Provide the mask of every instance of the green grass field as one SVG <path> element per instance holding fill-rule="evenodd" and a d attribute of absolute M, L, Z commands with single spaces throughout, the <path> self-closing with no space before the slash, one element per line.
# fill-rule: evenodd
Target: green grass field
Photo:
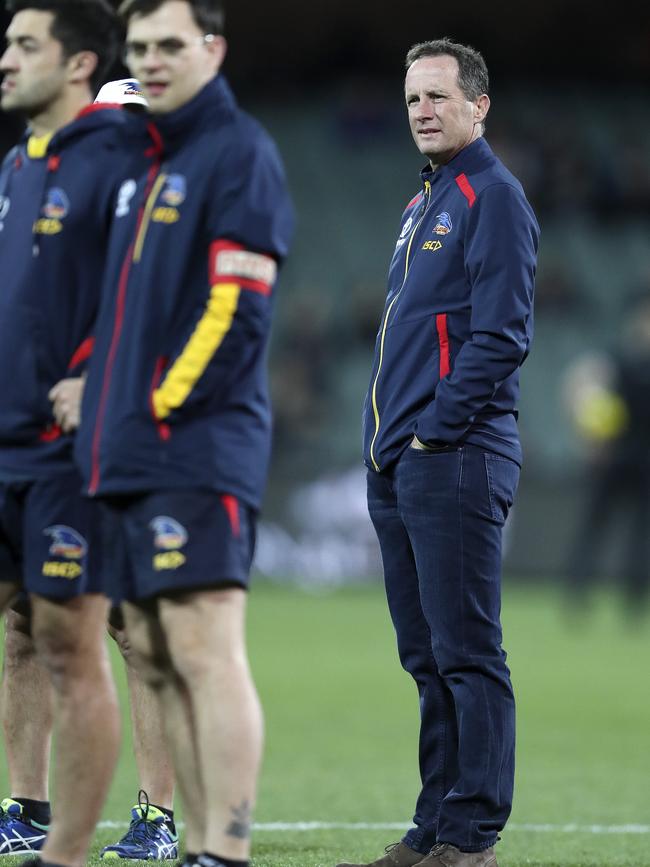
<path fill-rule="evenodd" d="M 415 688 L 399 666 L 381 589 L 352 589 L 313 595 L 293 589 L 258 585 L 251 597 L 249 631 L 252 662 L 266 713 L 267 747 L 256 820 L 261 827 L 254 837 L 254 867 L 329 867 L 342 858 L 368 860 L 401 835 L 398 828 L 300 827 L 300 823 L 387 825 L 408 823 L 417 791 L 417 700 Z M 504 632 L 518 700 L 518 769 L 515 809 L 498 851 L 500 867 L 650 867 L 650 621 L 630 630 L 619 616 L 616 599 L 603 594 L 581 625 L 569 623 L 562 613 L 560 596 L 550 588 L 520 588 L 507 582 L 504 595 Z M 121 761 L 104 814 L 104 821 L 125 822 L 138 789 L 126 725 Z M 98 866 L 97 850 L 122 832 L 101 826 L 90 863 Z M 122 694 L 125 686 L 121 662 L 116 659 L 116 671 Z M 4 768 L 1 791 L 8 792 Z"/>

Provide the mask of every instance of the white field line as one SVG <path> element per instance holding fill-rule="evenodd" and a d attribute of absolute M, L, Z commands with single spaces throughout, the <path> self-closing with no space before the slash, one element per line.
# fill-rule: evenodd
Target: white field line
<path fill-rule="evenodd" d="M 638 824 L 610 825 L 568 823 L 564 824 L 555 824 L 509 823 L 506 832 L 525 832 L 575 834 L 628 835 L 632 834 L 641 835 L 650 834 L 650 825 Z M 337 822 L 311 821 L 307 822 L 284 822 L 254 823 L 253 831 L 305 832 L 319 830 L 404 830 L 409 826 L 408 822 L 375 823 L 361 822 L 355 823 Z M 122 829 L 128 827 L 128 822 L 103 821 L 98 824 L 99 828 Z M 177 827 L 182 828 L 184 823 L 178 823 Z"/>

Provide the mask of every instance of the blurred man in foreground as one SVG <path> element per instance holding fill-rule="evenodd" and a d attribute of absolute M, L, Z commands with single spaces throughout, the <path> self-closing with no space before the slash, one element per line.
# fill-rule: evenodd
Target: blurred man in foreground
<path fill-rule="evenodd" d="M 6 853 L 38 851 L 47 832 L 42 852 L 43 863 L 82 867 L 118 755 L 119 712 L 103 636 L 109 602 L 103 591 L 97 511 L 80 496 L 81 480 L 72 460 L 72 438 L 55 422 L 48 393 L 64 377 L 82 371 L 92 347 L 92 329 L 97 309 L 107 232 L 118 177 L 123 177 L 124 157 L 117 158 L 121 112 L 89 109 L 93 95 L 116 54 L 118 35 L 116 15 L 105 0 L 13 0 L 8 7 L 13 16 L 6 34 L 6 48 L 0 60 L 2 110 L 19 112 L 28 119 L 28 135 L 5 159 L 0 174 L 0 416 L 0 605 L 6 609 L 21 588 L 30 598 L 32 638 L 40 661 L 47 671 L 54 695 L 53 717 L 58 729 L 56 764 L 56 807 L 51 826 L 46 789 L 41 788 L 28 798 L 21 785 L 46 785 L 49 738 L 35 752 L 33 774 L 16 782 L 15 798 L 3 801 L 3 838 L 0 843 Z M 19 687 L 27 712 L 42 700 L 47 717 L 49 690 L 42 680 Z M 15 727 L 13 748 L 28 750 L 36 731 L 28 715 Z"/>
<path fill-rule="evenodd" d="M 101 857 L 107 859 L 148 860 L 172 860 L 178 857 L 178 836 L 175 825 L 173 807 L 174 776 L 171 760 L 163 733 L 163 725 L 155 695 L 134 665 L 119 606 L 112 606 L 107 628 L 120 649 L 126 665 L 133 744 L 140 789 L 137 803 L 132 806 L 130 824 L 125 834 L 115 843 L 102 848 Z M 80 422 L 80 406 L 85 376 L 68 377 L 56 385 L 50 392 L 55 419 L 65 432 L 75 432 Z M 110 105 L 136 115 L 146 115 L 147 105 L 138 81 L 130 78 L 106 82 L 101 88 L 94 101 L 96 105 Z M 34 645 L 23 635 L 19 640 L 22 653 L 14 662 L 17 670 L 13 679 L 20 689 L 20 661 Z M 32 746 L 40 746 L 39 755 L 47 751 L 42 740 L 50 735 L 47 720 L 42 719 L 41 740 L 35 732 L 30 739 Z M 33 775 L 28 751 L 15 751 L 14 765 Z M 45 774 L 38 781 L 40 788 L 47 792 L 47 765 L 41 762 Z M 9 709 L 24 717 L 16 701 L 10 703 Z M 36 703 L 30 711 L 40 713 Z M 106 552 L 106 560 L 110 563 L 110 552 Z M 0 820 L 0 835 L 4 831 Z M 9 710 L 5 707 L 4 718 Z"/>
<path fill-rule="evenodd" d="M 500 609 L 501 534 L 518 482 L 521 455 L 516 422 L 520 367 L 528 353 L 532 336 L 532 300 L 539 226 L 519 184 L 495 156 L 482 136 L 489 107 L 487 68 L 481 54 L 466 46 L 443 39 L 414 45 L 406 57 L 405 97 L 412 136 L 428 163 L 422 172 L 422 188 L 406 207 L 389 272 L 388 295 L 380 327 L 364 420 L 364 441 L 370 514 L 380 541 L 387 595 L 403 667 L 413 676 L 419 690 L 421 715 L 419 750 L 422 785 L 411 830 L 372 867 L 497 867 L 494 847 L 511 809 L 514 769 L 515 716 L 513 694 L 501 640 Z"/>
<path fill-rule="evenodd" d="M 113 227 L 96 343 L 85 389 L 76 452 L 89 495 L 102 499 L 117 582 L 130 644 L 160 700 L 186 818 L 186 862 L 198 860 L 204 867 L 241 867 L 249 862 L 251 818 L 262 746 L 262 718 L 247 659 L 244 629 L 246 591 L 255 538 L 255 523 L 266 476 L 270 442 L 270 420 L 265 369 L 273 291 L 279 262 L 286 254 L 293 221 L 284 175 L 275 147 L 261 127 L 239 109 L 220 71 L 226 50 L 221 3 L 214 0 L 129 0 L 120 8 L 127 25 L 125 58 L 131 73 L 140 81 L 160 136 L 157 163 L 122 194 Z"/>

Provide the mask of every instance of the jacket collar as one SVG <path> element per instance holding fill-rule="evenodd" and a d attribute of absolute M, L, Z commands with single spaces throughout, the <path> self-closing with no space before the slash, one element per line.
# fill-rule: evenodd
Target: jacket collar
<path fill-rule="evenodd" d="M 188 102 L 176 110 L 167 114 L 152 116 L 155 126 L 161 134 L 166 150 L 181 143 L 186 139 L 194 137 L 199 129 L 212 126 L 233 115 L 236 109 L 236 101 L 224 76 L 220 74 L 209 82 Z"/>
<path fill-rule="evenodd" d="M 486 162 L 494 159 L 493 152 L 483 135 L 463 149 L 447 163 L 441 166 L 434 172 L 430 165 L 425 166 L 420 173 L 423 181 L 430 181 L 439 174 L 455 177 L 461 174 L 472 174 L 484 167 Z"/>

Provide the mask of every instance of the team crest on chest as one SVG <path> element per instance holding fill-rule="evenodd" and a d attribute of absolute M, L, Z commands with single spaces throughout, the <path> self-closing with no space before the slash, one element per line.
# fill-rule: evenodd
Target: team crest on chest
<path fill-rule="evenodd" d="M 155 208 L 152 214 L 152 220 L 159 223 L 172 224 L 176 222 L 180 219 L 180 213 L 178 209 L 185 199 L 187 191 L 186 179 L 183 175 L 177 174 L 172 174 L 167 177 L 159 197 L 160 204 Z"/>
<path fill-rule="evenodd" d="M 33 230 L 35 234 L 55 235 L 62 231 L 63 227 L 62 220 L 69 214 L 70 204 L 68 198 L 64 190 L 58 187 L 53 187 L 47 191 L 46 199 L 41 209 L 41 217 L 35 222 Z"/>
<path fill-rule="evenodd" d="M 433 232 L 438 235 L 446 235 L 452 230 L 453 226 L 451 217 L 448 212 L 443 212 L 437 216 L 433 230 Z"/>

